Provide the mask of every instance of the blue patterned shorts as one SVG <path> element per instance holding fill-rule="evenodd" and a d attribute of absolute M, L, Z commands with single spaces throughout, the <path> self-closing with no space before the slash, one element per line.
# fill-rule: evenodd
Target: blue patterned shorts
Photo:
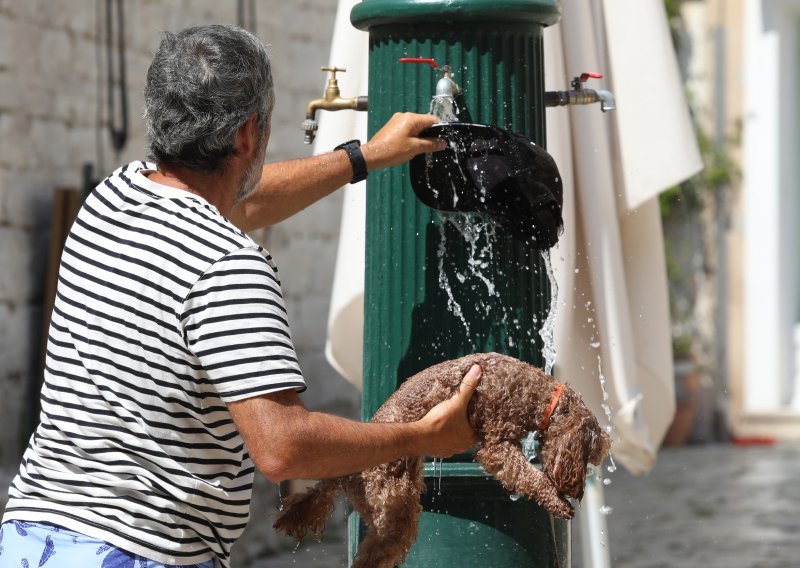
<path fill-rule="evenodd" d="M 167 565 L 149 560 L 122 550 L 105 542 L 55 525 L 22 521 L 9 521 L 0 525 L 0 568 L 213 568 L 213 561 L 185 566 Z"/>

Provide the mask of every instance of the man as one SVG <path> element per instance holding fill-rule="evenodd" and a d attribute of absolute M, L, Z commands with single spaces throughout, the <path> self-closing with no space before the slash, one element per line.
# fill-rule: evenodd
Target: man
<path fill-rule="evenodd" d="M 477 366 L 468 373 L 459 392 L 415 424 L 365 424 L 306 410 L 297 393 L 306 388 L 292 345 L 276 269 L 270 255 L 242 232 L 286 218 L 349 181 L 364 166 L 370 170 L 402 163 L 419 153 L 441 150 L 443 142 L 416 137 L 435 118 L 421 115 L 396 115 L 373 139 L 358 148 L 262 168 L 274 99 L 269 59 L 261 41 L 244 30 L 215 24 L 165 35 L 148 72 L 144 106 L 150 152 L 157 165 L 135 162 L 117 170 L 88 196 L 65 245 L 49 337 L 41 419 L 10 489 L 0 537 L 0 566 L 93 567 L 230 566 L 230 549 L 247 524 L 254 469 L 273 481 L 340 476 L 412 454 L 449 455 L 466 449 L 477 440 L 466 419 L 466 406 L 481 374 Z"/>

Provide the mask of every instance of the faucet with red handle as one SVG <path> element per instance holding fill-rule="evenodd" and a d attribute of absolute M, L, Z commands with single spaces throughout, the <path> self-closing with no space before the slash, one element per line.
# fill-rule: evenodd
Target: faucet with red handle
<path fill-rule="evenodd" d="M 548 107 L 572 105 L 581 105 L 592 104 L 597 102 L 601 102 L 601 110 L 604 112 L 616 109 L 615 97 L 611 91 L 600 89 L 597 90 L 584 88 L 584 84 L 590 79 L 602 79 L 604 74 L 585 72 L 573 78 L 571 82 L 572 89 L 568 91 L 547 91 L 545 94 L 545 105 Z"/>

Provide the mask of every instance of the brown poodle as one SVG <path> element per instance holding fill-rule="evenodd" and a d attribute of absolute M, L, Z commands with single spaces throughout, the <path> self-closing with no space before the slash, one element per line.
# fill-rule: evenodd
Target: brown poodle
<path fill-rule="evenodd" d="M 572 518 L 574 509 L 565 496 L 580 500 L 583 495 L 588 464 L 601 465 L 610 447 L 610 441 L 593 414 L 585 407 L 579 394 L 532 365 L 502 354 L 488 353 L 468 356 L 436 365 L 409 378 L 377 411 L 371 422 L 408 422 L 420 419 L 434 406 L 456 392 L 463 377 L 473 364 L 478 363 L 483 369 L 482 379 L 469 404 L 468 417 L 480 440 L 474 459 L 508 491 L 535 500 L 550 513 L 561 518 Z M 306 492 L 289 497 L 275 524 L 275 528 L 299 540 L 309 532 L 320 539 L 339 489 L 344 492 L 369 529 L 353 564 L 353 568 L 392 568 L 401 563 L 417 538 L 420 496 L 425 487 L 422 477 L 424 456 L 409 457 L 352 475 L 320 481 Z M 521 449 L 521 442 L 529 432 L 539 430 L 540 434 L 539 458 L 543 466 L 541 470 L 529 463 Z"/>

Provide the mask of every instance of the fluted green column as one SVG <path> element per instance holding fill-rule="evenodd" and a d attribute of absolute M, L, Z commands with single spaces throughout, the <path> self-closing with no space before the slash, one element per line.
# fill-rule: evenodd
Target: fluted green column
<path fill-rule="evenodd" d="M 549 306 L 549 284 L 539 253 L 517 242 L 476 215 L 440 214 L 418 202 L 408 181 L 407 165 L 369 174 L 367 195 L 363 415 L 367 420 L 404 379 L 433 364 L 473 352 L 499 351 L 542 366 L 540 330 Z M 428 112 L 438 75 L 428 66 L 398 63 L 401 57 L 432 57 L 441 65 L 450 65 L 473 121 L 508 128 L 545 144 L 542 29 L 560 18 L 556 0 L 364 0 L 350 13 L 353 25 L 370 33 L 368 133 L 372 136 L 396 111 Z M 543 566 L 569 565 L 568 525 L 558 522 L 552 525 L 545 511 L 528 500 L 513 501 L 467 456 L 459 456 L 435 470 L 426 467 L 430 489 L 424 497 L 419 540 L 410 553 L 405 566 L 449 566 L 456 562 L 462 567 Z M 359 523 L 351 522 L 352 551 L 358 543 Z"/>

